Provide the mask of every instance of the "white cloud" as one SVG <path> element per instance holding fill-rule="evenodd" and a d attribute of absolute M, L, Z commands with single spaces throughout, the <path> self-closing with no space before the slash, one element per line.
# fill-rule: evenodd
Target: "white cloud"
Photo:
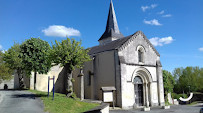
<path fill-rule="evenodd" d="M 76 36 L 80 36 L 80 31 L 73 28 L 68 28 L 64 26 L 60 25 L 54 25 L 50 26 L 47 28 L 41 31 L 47 36 L 58 37 Z"/>
<path fill-rule="evenodd" d="M 198 49 L 200 50 L 199 51 L 203 52 L 203 47 Z"/>
<path fill-rule="evenodd" d="M 171 17 L 173 15 L 169 14 L 165 14 L 167 15 L 162 15 L 162 17 Z"/>
<path fill-rule="evenodd" d="M 150 7 L 148 6 L 141 6 L 142 11 L 144 12 L 148 9 L 150 9 Z"/>
<path fill-rule="evenodd" d="M 156 37 L 149 39 L 151 43 L 155 46 L 163 46 L 163 45 L 172 43 L 172 42 L 174 39 L 170 36 L 162 38 Z"/>
<path fill-rule="evenodd" d="M 156 4 L 152 4 L 149 6 L 141 6 L 142 11 L 144 12 L 149 9 L 153 9 L 159 5 Z"/>
<path fill-rule="evenodd" d="M 157 4 L 151 4 L 151 7 L 152 9 L 158 6 Z"/>
<path fill-rule="evenodd" d="M 160 24 L 158 20 L 154 19 L 153 20 L 149 20 L 149 21 L 144 19 L 143 23 L 144 22 L 146 24 L 158 26 L 161 26 L 163 24 Z"/>
<path fill-rule="evenodd" d="M 160 15 L 164 14 L 165 11 L 163 10 L 159 12 L 156 14 L 160 14 Z"/>
<path fill-rule="evenodd" d="M 3 48 L 1 44 L 0 46 L 0 50 Z"/>

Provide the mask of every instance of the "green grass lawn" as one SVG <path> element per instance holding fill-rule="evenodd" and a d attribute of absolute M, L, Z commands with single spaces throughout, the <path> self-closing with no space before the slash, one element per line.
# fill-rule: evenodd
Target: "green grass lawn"
<path fill-rule="evenodd" d="M 31 92 L 35 94 L 36 94 L 37 97 L 40 97 L 44 104 L 45 110 L 45 111 L 49 111 L 51 113 L 79 113 L 84 112 L 93 108 L 99 105 L 99 104 L 92 103 L 88 103 L 82 102 L 78 99 L 74 99 L 68 98 L 63 94 L 55 93 L 55 97 L 53 102 L 52 97 L 52 93 L 50 93 L 50 97 L 48 99 L 47 94 L 47 92 L 43 92 L 32 90 L 28 90 Z"/>

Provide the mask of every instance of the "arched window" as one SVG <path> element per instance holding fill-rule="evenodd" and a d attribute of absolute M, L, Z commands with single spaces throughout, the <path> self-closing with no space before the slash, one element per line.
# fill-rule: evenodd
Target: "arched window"
<path fill-rule="evenodd" d="M 138 54 L 138 62 L 140 63 L 144 63 L 144 56 L 145 48 L 143 46 L 139 45 L 137 48 Z"/>
<path fill-rule="evenodd" d="M 139 62 L 143 62 L 143 52 L 140 50 L 138 50 L 138 58 Z"/>

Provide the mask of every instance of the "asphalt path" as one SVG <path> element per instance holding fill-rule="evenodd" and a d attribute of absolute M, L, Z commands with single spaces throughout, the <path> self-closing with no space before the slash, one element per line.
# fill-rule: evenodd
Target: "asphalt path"
<path fill-rule="evenodd" d="M 193 105 L 195 106 L 187 105 L 174 105 L 170 106 L 170 109 L 162 109 L 159 107 L 151 108 L 151 110 L 146 112 L 147 111 L 141 111 L 143 110 L 139 109 L 134 110 L 136 109 L 126 110 L 110 110 L 110 113 L 145 113 L 143 112 L 148 113 L 199 113 L 201 108 L 203 108 L 203 104 L 198 104 L 200 105 Z"/>
<path fill-rule="evenodd" d="M 44 111 L 44 107 L 42 102 L 39 97 L 35 97 L 35 95 L 30 92 L 26 91 L 10 90 L 4 91 L 6 90 L 0 90 L 0 113 L 45 113 Z"/>

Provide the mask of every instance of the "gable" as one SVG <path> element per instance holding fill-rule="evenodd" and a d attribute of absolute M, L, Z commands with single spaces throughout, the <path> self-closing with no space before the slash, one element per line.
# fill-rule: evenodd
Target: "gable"
<path fill-rule="evenodd" d="M 153 46 L 146 37 L 141 31 L 138 31 L 129 39 L 118 48 L 118 52 L 119 56 L 120 57 L 122 61 L 121 62 L 128 64 L 136 64 L 147 65 L 151 65 L 155 66 L 156 65 L 156 61 L 159 60 L 160 55 L 159 54 Z M 144 55 L 143 56 L 143 62 L 141 62 L 140 63 L 138 54 L 139 49 L 141 49 Z"/>
<path fill-rule="evenodd" d="M 156 54 L 156 55 L 160 57 L 160 54 L 158 52 L 151 43 L 148 39 L 144 34 L 142 31 L 137 31 L 137 32 L 133 34 L 130 38 L 131 39 L 129 39 L 123 44 L 121 44 L 123 45 L 118 48 L 119 52 L 120 51 L 123 49 L 136 38 L 140 35 L 142 36 L 142 37 L 146 42 L 152 49 Z M 140 45 L 142 45 L 141 43 Z"/>

